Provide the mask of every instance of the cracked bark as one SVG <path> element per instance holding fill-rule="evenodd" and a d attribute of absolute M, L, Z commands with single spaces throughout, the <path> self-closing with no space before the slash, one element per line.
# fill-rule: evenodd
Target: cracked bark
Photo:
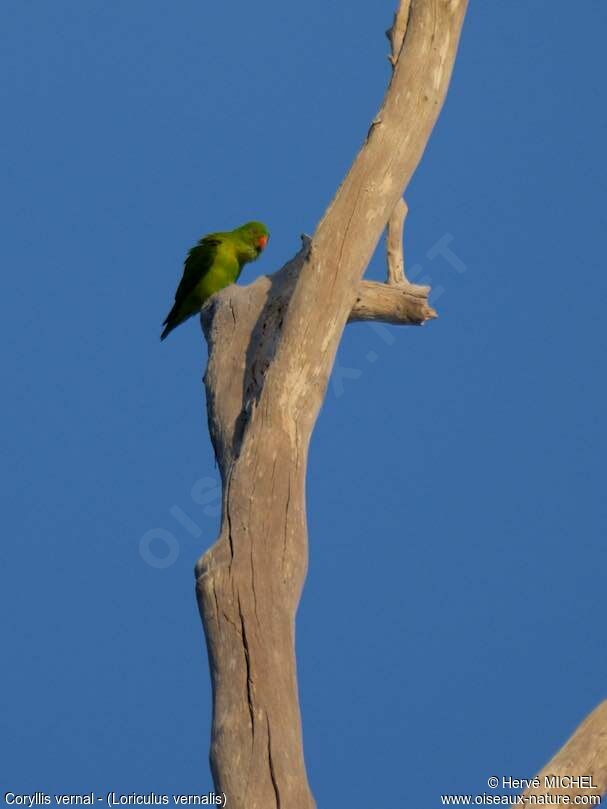
<path fill-rule="evenodd" d="M 205 378 L 209 429 L 222 479 L 223 501 L 220 536 L 196 564 L 197 596 L 207 642 L 213 690 L 211 765 L 217 791 L 225 793 L 231 809 L 310 809 L 315 805 L 308 785 L 303 755 L 294 650 L 294 619 L 307 567 L 307 540 L 304 487 L 309 438 L 323 398 L 341 334 L 348 321 L 373 320 L 416 326 L 437 315 L 428 303 L 429 288 L 400 283 L 384 285 L 361 280 L 380 237 L 422 155 L 446 94 L 468 0 L 402 0 L 396 19 L 407 23 L 383 104 L 354 163 L 314 233 L 286 266 L 270 277 L 261 278 L 248 287 L 231 286 L 211 298 L 201 315 L 210 353 Z"/>
<path fill-rule="evenodd" d="M 383 104 L 355 161 L 311 239 L 304 237 L 301 251 L 278 272 L 245 288 L 233 285 L 212 297 L 202 312 L 202 326 L 210 349 L 205 381 L 209 429 L 221 476 L 223 495 L 221 527 L 217 541 L 196 565 L 197 598 L 207 641 L 213 692 L 211 766 L 216 787 L 233 809 L 312 809 L 315 804 L 307 782 L 303 753 L 294 650 L 294 619 L 307 567 L 307 539 L 304 490 L 309 438 L 324 395 L 342 330 L 348 321 L 373 320 L 417 326 L 437 315 L 428 303 L 429 288 L 406 283 L 402 253 L 402 227 L 406 210 L 402 195 L 421 157 L 445 97 L 468 0 L 401 0 L 391 32 L 393 74 Z M 605 702 L 589 717 L 545 770 L 560 774 L 592 774 L 601 794 L 607 789 L 607 711 Z M 388 225 L 388 284 L 362 281 L 362 276 L 384 228 Z"/>

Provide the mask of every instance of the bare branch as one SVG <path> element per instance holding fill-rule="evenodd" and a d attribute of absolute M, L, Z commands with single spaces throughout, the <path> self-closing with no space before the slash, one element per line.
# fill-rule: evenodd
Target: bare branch
<path fill-rule="evenodd" d="M 362 277 L 388 219 L 419 161 L 446 94 L 468 0 L 401 0 L 409 10 L 406 37 L 380 111 L 357 158 L 313 236 L 281 271 L 243 288 L 233 284 L 211 298 L 201 315 L 210 353 L 205 379 L 209 428 L 222 479 L 223 504 L 220 536 L 214 546 L 201 557 L 196 568 L 198 602 L 207 640 L 214 699 L 211 763 L 217 791 L 225 793 L 231 809 L 313 809 L 314 801 L 308 786 L 303 754 L 294 650 L 294 619 L 307 568 L 307 537 L 304 492 L 309 438 L 324 395 L 340 337 L 347 321 L 368 319 L 407 324 L 420 323 L 436 315 L 427 302 L 428 289 L 411 285 L 362 282 Z"/>
<path fill-rule="evenodd" d="M 390 29 L 386 33 L 391 45 L 391 53 L 388 58 L 393 67 L 395 66 L 403 44 L 407 28 L 411 6 L 411 0 L 401 0 L 399 7 L 395 13 L 393 23 Z"/>
<path fill-rule="evenodd" d="M 607 700 L 605 700 L 581 723 L 572 736 L 541 771 L 537 776 L 540 785 L 525 791 L 524 796 L 539 795 L 570 796 L 572 805 L 576 796 L 602 796 L 607 794 Z M 569 778 L 586 777 L 591 778 L 592 788 L 587 788 L 585 782 L 581 785 L 571 784 Z M 556 776 L 556 781 L 551 780 L 551 776 Z"/>
<path fill-rule="evenodd" d="M 406 208 L 401 196 L 418 164 L 446 95 L 468 0 L 402 0 L 389 35 L 392 47 L 393 78 L 364 145 L 311 239 L 281 271 L 243 288 L 232 284 L 211 299 L 201 315 L 210 352 L 205 381 L 210 432 L 222 478 L 223 492 L 221 531 L 216 544 L 200 558 L 196 568 L 198 601 L 207 639 L 214 698 L 211 763 L 217 791 L 226 793 L 228 806 L 236 809 L 314 809 L 303 754 L 294 649 L 294 620 L 307 568 L 307 539 L 304 490 L 309 439 L 327 384 L 341 334 L 347 322 L 378 320 L 402 324 L 419 324 L 437 315 L 428 303 L 429 288 L 405 283 L 402 238 Z M 607 701 L 594 711 L 539 775 L 592 776 L 597 795 L 607 791 Z M 388 220 L 388 285 L 361 280 Z M 554 794 L 593 794 L 560 785 Z"/>
<path fill-rule="evenodd" d="M 428 303 L 429 287 L 419 286 L 411 284 L 388 284 L 366 281 L 360 282 L 358 295 L 349 318 L 348 322 L 365 321 L 381 321 L 398 325 L 423 325 L 426 321 L 437 317 L 437 313 Z"/>
<path fill-rule="evenodd" d="M 403 236 L 405 219 L 408 212 L 408 207 L 404 199 L 400 198 L 396 205 L 388 222 L 386 236 L 387 270 L 387 284 L 402 284 L 407 283 L 404 266 L 404 257 Z"/>
<path fill-rule="evenodd" d="M 268 408 L 279 407 L 282 413 L 301 413 L 314 420 L 318 410 L 310 411 L 309 387 L 323 394 L 339 339 L 355 302 L 358 284 L 389 218 L 419 162 L 446 95 L 468 0 L 412 0 L 405 42 L 395 66 L 393 77 L 374 127 L 314 234 L 311 252 L 301 271 L 285 316 L 281 338 L 263 392 Z M 293 354 L 293 346 L 297 346 L 297 359 Z"/>
<path fill-rule="evenodd" d="M 428 303 L 428 298 L 432 288 L 428 286 L 412 284 L 407 281 L 388 284 L 363 280 L 359 282 L 357 295 L 348 319 L 349 323 L 363 321 L 381 321 L 397 325 L 421 325 L 426 321 L 437 317 L 437 313 Z M 312 242 L 309 236 L 302 234 L 302 247 L 298 254 L 279 271 L 272 276 L 262 276 L 246 289 L 252 289 L 259 286 L 267 297 L 266 310 L 272 308 L 285 312 L 299 273 L 309 254 Z"/>
<path fill-rule="evenodd" d="M 387 280 L 389 284 L 406 283 L 405 275 L 403 235 L 404 223 L 408 210 L 406 202 L 401 198 L 395 207 L 388 221 L 386 238 L 388 271 Z M 394 70 L 403 45 L 408 25 L 411 8 L 411 0 L 402 0 L 394 17 L 393 25 L 386 33 L 391 45 L 391 52 L 389 60 Z"/>

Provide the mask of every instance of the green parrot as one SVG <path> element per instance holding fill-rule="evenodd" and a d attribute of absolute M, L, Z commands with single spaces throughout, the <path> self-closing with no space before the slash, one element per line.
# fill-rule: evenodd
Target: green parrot
<path fill-rule="evenodd" d="M 259 222 L 251 221 L 231 231 L 211 233 L 203 237 L 189 252 L 185 261 L 183 276 L 175 294 L 175 302 L 163 324 L 165 327 L 161 335 L 161 341 L 176 327 L 190 317 L 198 313 L 210 296 L 237 280 L 245 264 L 258 258 L 268 242 L 269 232 L 266 226 Z"/>

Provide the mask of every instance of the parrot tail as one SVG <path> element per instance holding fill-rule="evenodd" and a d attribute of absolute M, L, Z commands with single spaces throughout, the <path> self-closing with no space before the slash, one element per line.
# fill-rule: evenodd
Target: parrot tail
<path fill-rule="evenodd" d="M 175 328 L 175 325 L 166 325 L 161 334 L 160 339 L 162 341 L 166 338 L 171 331 Z"/>
<path fill-rule="evenodd" d="M 162 332 L 160 338 L 162 342 L 173 329 L 177 327 L 182 321 L 178 316 L 177 311 L 177 307 L 174 305 L 163 323 L 164 328 Z"/>

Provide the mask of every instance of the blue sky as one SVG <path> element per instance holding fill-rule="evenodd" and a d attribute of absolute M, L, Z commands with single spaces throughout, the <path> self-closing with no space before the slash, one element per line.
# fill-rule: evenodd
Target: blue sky
<path fill-rule="evenodd" d="M 389 72 L 385 37 L 395 3 L 310 1 L 296 7 L 280 2 L 42 2 L 7 0 L 3 5 L 0 89 L 3 112 L 2 207 L 3 493 L 0 602 L 4 614 L 0 775 L 2 791 L 210 791 L 207 758 L 211 697 L 205 648 L 193 594 L 193 564 L 217 531 L 217 477 L 206 429 L 201 377 L 207 353 L 195 320 L 160 344 L 158 336 L 188 248 L 202 233 L 258 218 L 267 222 L 273 235 L 263 259 L 243 272 L 242 283 L 277 268 L 297 250 L 301 231 L 312 232 L 354 155 L 381 100 Z M 606 392 L 604 369 L 606 132 L 604 32 L 607 8 L 602 2 L 471 2 L 447 104 L 408 194 L 407 262 L 434 285 L 440 319 L 421 329 L 348 327 L 312 443 L 308 481 L 310 568 L 298 619 L 298 654 L 307 764 L 319 806 L 365 807 L 384 802 L 434 806 L 445 792 L 482 793 L 490 775 L 531 776 L 605 694 L 604 616 L 607 612 L 604 477 Z M 379 250 L 367 275 L 381 278 L 384 258 Z M 436 247 L 447 244 L 458 260 L 447 260 Z"/>

